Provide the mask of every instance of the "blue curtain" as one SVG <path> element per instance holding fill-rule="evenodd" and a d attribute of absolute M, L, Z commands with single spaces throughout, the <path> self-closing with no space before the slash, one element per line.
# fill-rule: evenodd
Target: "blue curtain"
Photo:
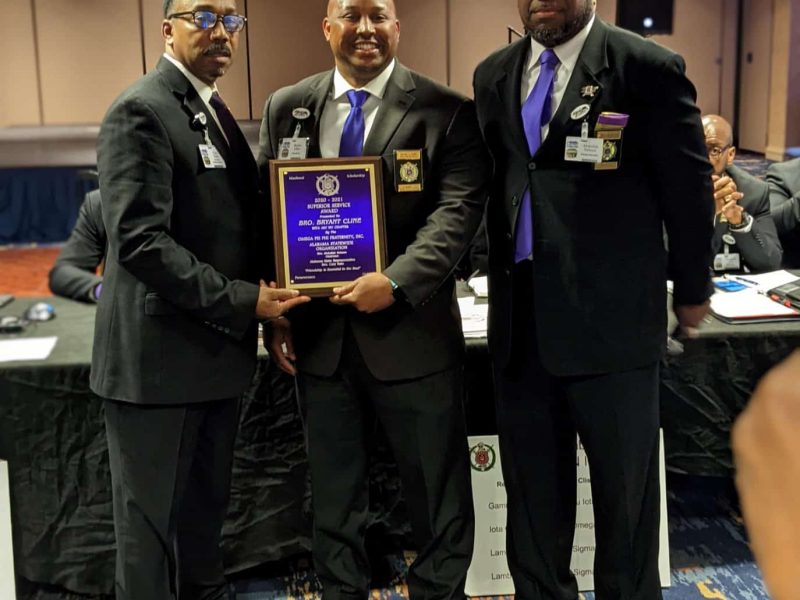
<path fill-rule="evenodd" d="M 67 239 L 75 222 L 80 205 L 86 192 L 97 187 L 96 182 L 82 175 L 88 168 L 34 168 L 0 169 L 0 244 L 50 243 L 63 241 Z"/>

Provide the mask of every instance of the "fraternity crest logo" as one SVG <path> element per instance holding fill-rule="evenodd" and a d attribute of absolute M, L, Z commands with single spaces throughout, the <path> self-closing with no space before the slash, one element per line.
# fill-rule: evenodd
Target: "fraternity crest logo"
<path fill-rule="evenodd" d="M 316 178 L 316 188 L 318 193 L 323 196 L 328 197 L 336 195 L 339 191 L 340 185 L 338 177 L 329 173 L 326 173 Z"/>
<path fill-rule="evenodd" d="M 496 462 L 496 452 L 490 444 L 479 443 L 470 449 L 470 460 L 471 466 L 475 471 L 483 472 L 491 470 L 494 466 Z"/>
<path fill-rule="evenodd" d="M 419 175 L 419 167 L 415 163 L 411 162 L 404 162 L 400 167 L 400 177 L 403 182 L 408 183 L 413 183 L 418 181 Z"/>

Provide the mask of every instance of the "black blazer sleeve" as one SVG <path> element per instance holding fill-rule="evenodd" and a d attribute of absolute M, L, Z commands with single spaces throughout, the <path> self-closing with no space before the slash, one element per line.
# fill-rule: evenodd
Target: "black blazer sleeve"
<path fill-rule="evenodd" d="M 685 63 L 679 55 L 671 55 L 661 66 L 656 80 L 652 76 L 639 86 L 643 99 L 653 107 L 647 111 L 652 142 L 648 149 L 651 156 L 652 176 L 656 181 L 652 187 L 659 203 L 668 239 L 668 265 L 670 278 L 674 281 L 674 301 L 676 305 L 701 305 L 711 294 L 708 265 L 711 261 L 709 243 L 713 213 L 711 175 L 695 103 L 696 91 L 685 74 Z"/>
<path fill-rule="evenodd" d="M 99 190 L 87 194 L 80 208 L 77 220 L 69 238 L 64 245 L 49 275 L 49 286 L 53 294 L 81 301 L 95 302 L 94 289 L 103 279 L 95 273 L 103 259 L 107 243 L 102 218 Z"/>

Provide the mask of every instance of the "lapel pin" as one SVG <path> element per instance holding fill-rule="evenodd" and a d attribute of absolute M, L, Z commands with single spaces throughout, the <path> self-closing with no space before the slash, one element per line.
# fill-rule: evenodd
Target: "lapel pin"
<path fill-rule="evenodd" d="M 298 107 L 292 111 L 292 115 L 295 119 L 302 120 L 306 119 L 311 115 L 310 111 L 306 108 L 302 107 Z"/>
<path fill-rule="evenodd" d="M 572 120 L 580 120 L 588 114 L 590 110 L 590 105 L 585 103 L 577 107 L 571 112 L 570 116 Z"/>
<path fill-rule="evenodd" d="M 205 128 L 207 124 L 207 118 L 204 112 L 199 112 L 194 115 L 192 121 L 192 126 L 196 128 Z"/>
<path fill-rule="evenodd" d="M 586 85 L 581 88 L 580 93 L 581 97 L 590 99 L 595 97 L 600 88 L 596 85 Z"/>

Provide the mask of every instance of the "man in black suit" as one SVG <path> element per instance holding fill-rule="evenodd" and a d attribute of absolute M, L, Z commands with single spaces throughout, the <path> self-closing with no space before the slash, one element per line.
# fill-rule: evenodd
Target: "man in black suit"
<path fill-rule="evenodd" d="M 518 8 L 528 36 L 490 55 L 475 71 L 474 84 L 479 123 L 494 160 L 495 174 L 487 214 L 490 295 L 489 340 L 496 382 L 498 429 L 508 503 L 507 556 L 518 599 L 576 600 L 577 583 L 569 568 L 575 520 L 577 431 L 589 459 L 597 539 L 594 578 L 598 600 L 661 598 L 657 564 L 659 515 L 658 442 L 658 362 L 666 348 L 666 273 L 674 280 L 674 307 L 684 332 L 693 333 L 707 311 L 712 213 L 711 177 L 693 85 L 685 78 L 683 59 L 656 44 L 606 24 L 594 15 L 594 0 L 519 0 Z M 664 228 L 669 238 L 669 252 L 663 246 Z"/>
<path fill-rule="evenodd" d="M 104 399 L 117 545 L 116 600 L 215 599 L 228 598 L 219 543 L 228 498 L 233 445 L 238 423 L 238 397 L 249 384 L 255 366 L 257 319 L 275 317 L 302 300 L 292 291 L 271 289 L 258 280 L 265 274 L 269 240 L 259 243 L 260 199 L 256 163 L 236 122 L 216 91 L 215 82 L 229 68 L 246 20 L 237 14 L 235 0 L 165 0 L 162 32 L 167 47 L 156 68 L 125 91 L 112 105 L 103 121 L 97 143 L 103 216 L 109 241 L 103 291 L 98 302 L 90 388 Z"/>
<path fill-rule="evenodd" d="M 462 400 L 462 367 L 464 344 L 454 292 L 453 270 L 479 226 L 486 198 L 489 165 L 471 101 L 410 70 L 395 60 L 400 30 L 393 0 L 331 0 L 322 26 L 337 66 L 275 93 L 266 104 L 261 132 L 259 162 L 265 178 L 267 161 L 277 156 L 281 139 L 291 137 L 299 125 L 299 137 L 310 137 L 309 156 L 324 158 L 359 154 L 382 157 L 388 266 L 382 273 L 365 273 L 327 298 L 315 299 L 287 320 L 274 321 L 269 333 L 271 353 L 288 373 L 295 371 L 306 430 L 314 515 L 314 560 L 325 598 L 366 598 L 369 590 L 368 558 L 363 544 L 368 512 L 367 463 L 368 434 L 376 419 L 385 430 L 399 468 L 418 554 L 408 573 L 409 594 L 414 599 L 463 597 L 465 577 L 472 553 L 473 521 L 466 436 Z M 420 151 L 421 189 L 404 192 L 394 151 Z M 362 126 L 353 130 L 351 115 L 359 114 Z"/>
<path fill-rule="evenodd" d="M 770 189 L 770 210 L 784 249 L 783 266 L 787 268 L 800 268 L 800 158 L 770 165 L 767 170 L 766 179 Z"/>
<path fill-rule="evenodd" d="M 98 275 L 96 270 L 105 257 L 107 241 L 102 216 L 100 191 L 94 190 L 86 194 L 82 204 L 74 227 L 49 273 L 49 287 L 53 294 L 80 301 L 94 303 L 98 301 L 102 287 L 102 276 Z"/>
<path fill-rule="evenodd" d="M 715 203 L 714 232 L 712 240 L 712 266 L 716 273 L 744 271 L 763 272 L 779 269 L 781 263 L 782 251 L 775 225 L 770 214 L 769 187 L 767 183 L 754 177 L 733 164 L 737 148 L 733 144 L 732 129 L 727 121 L 718 115 L 704 115 L 702 120 L 709 159 L 712 165 Z"/>

